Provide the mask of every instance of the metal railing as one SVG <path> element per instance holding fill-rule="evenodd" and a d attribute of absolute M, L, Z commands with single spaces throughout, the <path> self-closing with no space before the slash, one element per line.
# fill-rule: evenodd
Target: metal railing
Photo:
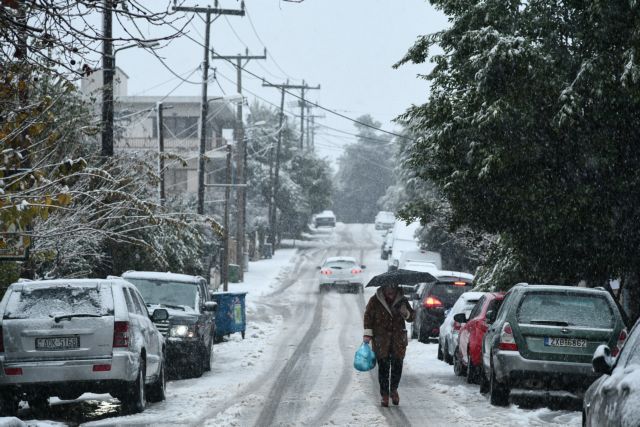
<path fill-rule="evenodd" d="M 157 138 L 147 137 L 120 137 L 115 142 L 115 148 L 127 150 L 158 150 L 158 145 Z M 166 151 L 180 150 L 185 151 L 198 151 L 200 142 L 199 138 L 164 138 L 164 147 Z M 206 142 L 206 151 L 224 146 L 228 143 L 224 137 L 216 137 L 214 138 L 208 138 Z"/>

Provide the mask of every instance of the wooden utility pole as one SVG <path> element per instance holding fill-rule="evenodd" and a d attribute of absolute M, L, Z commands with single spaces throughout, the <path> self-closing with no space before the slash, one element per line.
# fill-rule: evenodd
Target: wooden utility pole
<path fill-rule="evenodd" d="M 204 180 L 205 174 L 206 131 L 207 118 L 208 114 L 208 92 L 209 46 L 211 19 L 212 15 L 228 15 L 245 16 L 244 3 L 242 1 L 240 10 L 230 9 L 222 9 L 218 8 L 218 1 L 216 0 L 215 7 L 173 7 L 174 11 L 201 13 L 205 15 L 205 24 L 204 57 L 202 65 L 203 68 L 201 110 L 200 123 L 200 143 L 198 161 L 198 178 L 197 211 L 198 214 L 204 214 L 204 206 L 205 184 Z"/>
<path fill-rule="evenodd" d="M 157 113 L 157 127 L 158 149 L 158 164 L 159 186 L 159 204 L 164 207 L 165 201 L 165 191 L 164 168 L 164 148 L 163 115 L 163 102 L 158 102 L 156 107 Z"/>
<path fill-rule="evenodd" d="M 301 92 L 301 100 L 300 104 L 301 112 L 300 141 L 300 148 L 303 149 L 304 147 L 304 132 L 305 110 L 306 106 L 305 97 L 305 90 L 317 90 L 321 88 L 320 84 L 315 87 L 311 87 L 306 84 L 303 79 L 303 84 L 304 85 L 300 86 Z"/>
<path fill-rule="evenodd" d="M 237 216 L 236 239 L 236 249 L 237 263 L 241 266 L 239 274 L 239 279 L 243 282 L 244 264 L 244 251 L 246 220 L 246 190 L 244 186 L 239 186 L 236 191 L 237 197 Z M 246 184 L 246 176 L 247 152 L 246 143 L 244 139 L 243 114 L 242 109 L 244 104 L 240 101 L 237 105 L 236 115 L 235 138 L 237 146 L 236 157 L 238 183 L 242 184 Z M 237 82 L 237 93 L 242 94 L 242 70 L 250 60 L 263 60 L 267 57 L 266 47 L 263 55 L 249 55 L 248 48 L 245 52 L 245 56 L 240 54 L 233 56 L 229 56 L 219 55 L 212 50 L 212 59 L 220 59 L 229 61 L 236 60 Z"/>
<path fill-rule="evenodd" d="M 103 79 L 102 94 L 102 121 L 101 144 L 101 152 L 102 156 L 113 156 L 114 151 L 113 142 L 113 93 L 114 61 L 112 31 L 112 20 L 113 0 L 103 0 L 103 27 L 102 36 L 103 40 L 102 63 L 102 75 Z"/>
<path fill-rule="evenodd" d="M 223 239 L 224 245 L 223 252 L 224 260 L 222 264 L 223 291 L 228 291 L 229 261 L 229 213 L 231 182 L 231 174 L 232 176 L 231 164 L 232 146 L 227 143 L 226 168 L 226 172 L 224 206 L 224 222 Z"/>

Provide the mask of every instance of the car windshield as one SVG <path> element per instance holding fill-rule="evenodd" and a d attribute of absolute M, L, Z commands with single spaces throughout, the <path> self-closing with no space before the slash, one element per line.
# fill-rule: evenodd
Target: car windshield
<path fill-rule="evenodd" d="M 4 316 L 5 319 L 34 319 L 81 314 L 101 316 L 113 314 L 113 299 L 110 287 L 69 285 L 39 288 L 24 288 L 20 291 L 13 291 L 8 301 Z"/>
<path fill-rule="evenodd" d="M 613 309 L 605 297 L 598 295 L 590 295 L 577 293 L 555 292 L 544 293 L 540 292 L 528 292 L 524 297 L 518 309 L 517 318 L 520 323 L 543 324 L 555 326 L 575 326 L 599 328 L 613 328 L 615 321 Z"/>
<path fill-rule="evenodd" d="M 199 296 L 198 285 L 194 283 L 189 283 L 166 280 L 142 279 L 127 278 L 126 280 L 135 285 L 142 295 L 147 305 L 164 305 L 171 308 L 188 309 L 196 309 Z"/>
<path fill-rule="evenodd" d="M 354 268 L 356 265 L 356 263 L 352 261 L 340 260 L 342 261 L 329 261 L 324 264 L 324 267 L 327 268 L 340 270 L 341 269 L 345 270 Z"/>
<path fill-rule="evenodd" d="M 430 294 L 437 297 L 441 300 L 444 305 L 449 307 L 453 306 L 460 296 L 464 293 L 472 289 L 472 285 L 470 284 L 463 286 L 454 285 L 453 283 L 441 282 L 435 284 L 431 290 Z"/>

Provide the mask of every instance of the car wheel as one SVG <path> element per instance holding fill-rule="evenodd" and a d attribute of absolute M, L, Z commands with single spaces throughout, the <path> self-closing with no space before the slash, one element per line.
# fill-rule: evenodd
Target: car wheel
<path fill-rule="evenodd" d="M 444 358 L 442 348 L 440 341 L 439 339 L 438 341 L 437 358 L 437 359 L 442 361 Z"/>
<path fill-rule="evenodd" d="M 194 359 L 191 361 L 190 372 L 190 377 L 197 378 L 201 377 L 204 371 L 204 361 L 206 350 L 201 350 L 194 355 Z"/>
<path fill-rule="evenodd" d="M 454 360 L 449 351 L 448 343 L 446 343 L 446 338 L 445 340 L 445 344 L 443 352 L 443 357 L 445 362 L 450 365 L 453 365 Z"/>
<path fill-rule="evenodd" d="M 586 413 L 583 408 L 582 413 L 582 418 L 581 416 L 582 422 L 582 427 L 586 427 L 587 425 Z"/>
<path fill-rule="evenodd" d="M 467 383 L 471 384 L 475 384 L 479 382 L 478 379 L 478 368 L 473 366 L 469 349 L 467 349 L 467 354 L 468 360 L 467 364 L 466 375 Z"/>
<path fill-rule="evenodd" d="M 49 407 L 49 397 L 38 396 L 27 400 L 30 408 L 34 413 L 39 414 L 47 414 Z"/>
<path fill-rule="evenodd" d="M 158 377 L 154 383 L 149 386 L 148 395 L 148 402 L 157 402 L 164 401 L 166 397 L 166 381 L 165 372 L 164 361 L 162 361 L 159 370 Z"/>
<path fill-rule="evenodd" d="M 214 340 L 212 337 L 211 340 L 205 359 L 204 366 L 204 371 L 211 371 L 211 365 L 213 361 L 214 355 Z M 244 335 L 243 338 L 244 340 Z"/>
<path fill-rule="evenodd" d="M 456 376 L 464 376 L 466 372 L 462 363 L 461 357 L 460 353 L 459 348 L 456 347 L 453 358 L 453 366 L 454 372 Z"/>
<path fill-rule="evenodd" d="M 418 341 L 425 344 L 429 343 L 429 337 L 427 333 L 425 332 L 423 332 L 423 328 L 420 326 L 418 326 L 418 330 L 417 334 L 418 338 Z"/>
<path fill-rule="evenodd" d="M 489 392 L 490 387 L 490 384 L 486 376 L 484 369 L 482 361 L 479 368 L 479 380 L 480 386 L 479 390 L 481 394 L 485 394 Z"/>
<path fill-rule="evenodd" d="M 13 395 L 3 394 L 0 397 L 0 416 L 5 416 L 9 417 L 12 416 L 16 416 L 18 412 L 20 400 Z"/>
<path fill-rule="evenodd" d="M 509 402 L 509 398 L 510 390 L 505 385 L 498 382 L 496 378 L 495 373 L 492 365 L 490 373 L 490 384 L 489 388 L 490 398 L 490 403 L 495 406 L 508 406 Z"/>
<path fill-rule="evenodd" d="M 146 372 L 145 361 L 141 358 L 137 378 L 130 386 L 130 391 L 125 399 L 123 403 L 127 411 L 131 413 L 141 413 L 146 407 L 146 401 L 145 384 Z"/>

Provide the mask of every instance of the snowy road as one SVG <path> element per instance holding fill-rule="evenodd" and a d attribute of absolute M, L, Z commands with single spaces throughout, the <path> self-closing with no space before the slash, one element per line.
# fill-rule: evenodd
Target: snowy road
<path fill-rule="evenodd" d="M 400 407 L 380 408 L 375 373 L 359 373 L 352 368 L 353 355 L 362 338 L 362 315 L 365 303 L 373 291 L 366 290 L 365 295 L 318 293 L 317 268 L 325 256 L 342 255 L 354 256 L 367 266 L 368 277 L 386 271 L 386 263 L 379 258 L 380 236 L 370 225 L 338 225 L 335 231 L 320 233 L 296 250 L 279 250 L 274 260 L 253 263 L 246 285 L 237 285 L 236 289 L 249 288 L 248 307 L 249 328 L 245 340 L 233 335 L 229 341 L 216 346 L 213 370 L 201 378 L 176 381 L 169 383 L 167 401 L 152 405 L 142 414 L 122 417 L 118 401 L 107 396 L 87 396 L 75 402 L 57 402 L 46 419 L 92 426 L 123 425 L 289 426 L 323 426 L 328 425 L 380 426 L 469 425 L 477 426 L 580 425 L 580 414 L 574 410 L 550 410 L 540 398 L 527 409 L 514 405 L 507 408 L 493 408 L 477 388 L 454 376 L 452 368 L 436 359 L 436 345 L 410 341 L 400 391 L 401 403 Z M 37 417 L 26 408 L 20 415 L 23 420 Z"/>

